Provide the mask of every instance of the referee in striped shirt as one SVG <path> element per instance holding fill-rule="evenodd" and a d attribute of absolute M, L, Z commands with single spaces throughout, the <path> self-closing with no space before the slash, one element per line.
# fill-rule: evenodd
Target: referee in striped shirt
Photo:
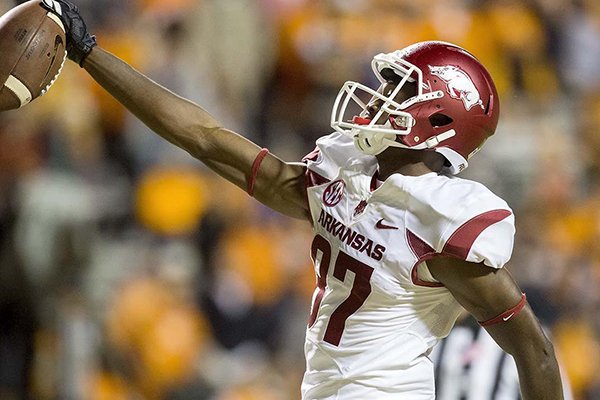
<path fill-rule="evenodd" d="M 435 366 L 436 400 L 521 400 L 517 369 L 513 358 L 502 350 L 482 327 L 470 316 L 465 318 L 453 328 L 449 336 L 440 342 L 434 349 L 431 356 Z M 574 400 L 567 380 L 563 373 L 564 400 Z"/>

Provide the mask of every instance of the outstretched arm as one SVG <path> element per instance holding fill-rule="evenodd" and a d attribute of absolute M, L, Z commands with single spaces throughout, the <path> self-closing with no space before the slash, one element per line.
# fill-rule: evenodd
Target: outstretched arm
<path fill-rule="evenodd" d="M 261 149 L 249 140 L 223 127 L 204 109 L 159 85 L 110 53 L 96 46 L 84 60 L 82 66 L 98 83 L 151 129 L 165 139 L 188 152 L 225 178 L 245 190 L 248 188 L 248 180 L 252 179 L 252 166 Z M 300 218 L 307 218 L 308 207 L 304 191 L 304 165 L 289 164 L 268 153 L 255 173 L 254 197 L 269 207 L 289 216 Z"/>
<path fill-rule="evenodd" d="M 206 110 L 164 88 L 113 55 L 97 46 L 95 38 L 89 34 L 77 7 L 66 0 L 42 0 L 41 5 L 60 17 L 66 29 L 68 57 L 86 70 L 100 85 L 151 129 L 168 141 L 185 150 L 232 183 L 250 192 L 265 205 L 286 215 L 298 218 L 308 218 L 308 203 L 305 195 L 304 178 L 305 167 L 301 164 L 287 163 L 270 154 L 265 154 L 258 146 L 242 136 L 222 127 Z"/>
<path fill-rule="evenodd" d="M 503 350 L 512 355 L 515 360 L 518 370 L 521 392 L 524 400 L 563 400 L 563 392 L 559 369 L 552 344 L 545 335 L 536 317 L 524 298 L 518 286 L 504 267 L 497 270 L 481 264 L 476 264 L 453 258 L 441 257 L 426 261 L 432 275 L 446 286 L 461 305 L 479 321 L 488 321 L 489 324 L 481 323 Z"/>

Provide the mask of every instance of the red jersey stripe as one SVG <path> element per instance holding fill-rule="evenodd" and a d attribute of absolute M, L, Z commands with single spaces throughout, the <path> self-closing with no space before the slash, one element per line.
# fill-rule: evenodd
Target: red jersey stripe
<path fill-rule="evenodd" d="M 469 253 L 474 242 L 485 229 L 494 224 L 503 220 L 512 214 L 509 210 L 502 209 L 498 209 L 485 212 L 472 218 L 459 227 L 450 237 L 442 250 L 442 254 L 449 255 L 465 260 Z"/>

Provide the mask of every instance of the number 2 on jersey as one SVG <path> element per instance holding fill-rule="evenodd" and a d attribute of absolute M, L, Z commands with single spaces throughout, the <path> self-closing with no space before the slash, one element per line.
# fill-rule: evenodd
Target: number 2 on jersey
<path fill-rule="evenodd" d="M 343 331 L 345 327 L 346 320 L 362 306 L 371 292 L 371 288 L 370 279 L 374 270 L 373 268 L 353 258 L 340 250 L 335 263 L 333 276 L 340 281 L 344 283 L 348 270 L 352 271 L 355 275 L 354 281 L 349 296 L 335 309 L 331 315 L 326 328 L 323 340 L 335 346 L 339 345 Z M 312 327 L 315 322 L 319 309 L 327 284 L 327 277 L 331 259 L 331 245 L 325 238 L 320 235 L 316 235 L 312 243 L 311 250 L 311 257 L 315 263 L 319 262 L 319 270 L 317 276 L 317 292 L 312 307 L 312 311 L 309 319 L 308 326 Z M 321 254 L 320 260 L 316 259 L 319 251 Z"/>

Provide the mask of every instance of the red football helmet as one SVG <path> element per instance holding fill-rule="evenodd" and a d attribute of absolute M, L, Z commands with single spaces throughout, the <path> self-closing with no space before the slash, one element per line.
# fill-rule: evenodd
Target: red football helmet
<path fill-rule="evenodd" d="M 372 62 L 372 69 L 383 86 L 393 76 L 398 83 L 392 93 L 386 94 L 355 82 L 346 82 L 336 98 L 331 118 L 331 126 L 337 131 L 353 137 L 356 145 L 363 153 L 375 155 L 380 153 L 390 146 L 414 149 L 433 149 L 445 156 L 449 163 L 449 173 L 456 174 L 468 167 L 468 159 L 478 151 L 488 137 L 494 134 L 499 116 L 499 103 L 497 91 L 489 73 L 475 57 L 462 48 L 453 44 L 437 41 L 428 41 L 414 44 L 392 53 L 376 55 Z M 399 103 L 395 98 L 409 81 L 416 86 L 416 94 Z M 375 116 L 369 116 L 367 108 L 375 100 L 382 104 Z"/>

